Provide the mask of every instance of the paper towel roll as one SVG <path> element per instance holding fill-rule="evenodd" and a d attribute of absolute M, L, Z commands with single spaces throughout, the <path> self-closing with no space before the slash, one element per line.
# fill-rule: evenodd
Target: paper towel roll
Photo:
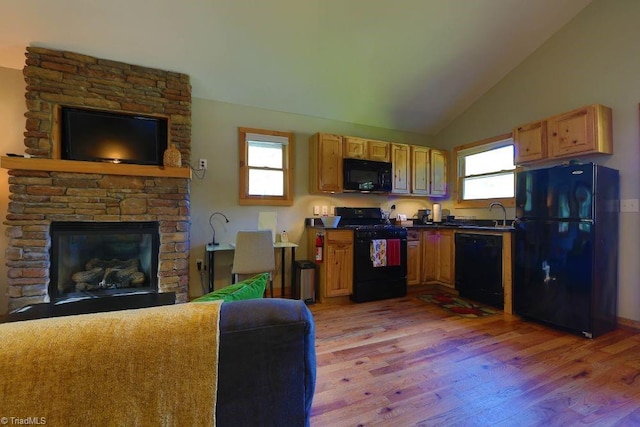
<path fill-rule="evenodd" d="M 432 207 L 433 221 L 436 222 L 441 222 L 442 220 L 442 214 L 441 205 L 437 203 L 434 203 Z"/>

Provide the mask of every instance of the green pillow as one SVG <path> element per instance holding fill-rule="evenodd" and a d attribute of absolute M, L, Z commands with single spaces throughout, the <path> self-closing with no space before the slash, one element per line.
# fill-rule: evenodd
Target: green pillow
<path fill-rule="evenodd" d="M 222 300 L 225 302 L 258 298 L 262 298 L 266 288 L 266 284 L 269 278 L 269 273 L 263 273 L 253 277 L 207 294 L 193 300 L 196 302 Z"/>

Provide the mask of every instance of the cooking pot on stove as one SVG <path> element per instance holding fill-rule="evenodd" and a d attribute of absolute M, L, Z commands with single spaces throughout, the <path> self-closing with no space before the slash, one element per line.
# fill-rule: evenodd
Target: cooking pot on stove
<path fill-rule="evenodd" d="M 430 222 L 430 218 L 431 210 L 429 209 L 421 209 L 423 210 L 418 210 L 418 222 L 421 224 L 427 224 Z"/>

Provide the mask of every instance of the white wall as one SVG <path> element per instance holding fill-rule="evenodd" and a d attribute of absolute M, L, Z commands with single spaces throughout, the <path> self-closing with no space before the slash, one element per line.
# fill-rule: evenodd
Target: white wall
<path fill-rule="evenodd" d="M 436 137 L 435 145 L 449 148 L 508 132 L 515 126 L 595 103 L 607 105 L 613 109 L 614 154 L 610 156 L 596 156 L 592 161 L 621 170 L 621 199 L 640 199 L 639 103 L 640 99 L 640 52 L 638 48 L 640 37 L 640 2 L 633 0 L 596 0 L 581 13 Z M 637 282 L 640 275 L 640 237 L 639 233 L 640 213 L 621 213 L 619 277 L 619 317 L 640 321 L 640 287 Z M 455 214 L 464 215 L 469 210 L 457 210 Z"/>

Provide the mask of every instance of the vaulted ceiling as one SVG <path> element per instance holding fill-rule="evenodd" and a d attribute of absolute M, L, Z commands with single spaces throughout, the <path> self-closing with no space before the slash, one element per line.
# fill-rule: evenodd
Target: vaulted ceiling
<path fill-rule="evenodd" d="M 3 0 L 0 6 L 0 67 L 23 68 L 25 47 L 29 45 L 72 51 L 103 58 L 190 74 L 195 97 L 360 124 L 434 135 L 461 113 L 589 4 L 592 0 L 268 0 Z"/>

